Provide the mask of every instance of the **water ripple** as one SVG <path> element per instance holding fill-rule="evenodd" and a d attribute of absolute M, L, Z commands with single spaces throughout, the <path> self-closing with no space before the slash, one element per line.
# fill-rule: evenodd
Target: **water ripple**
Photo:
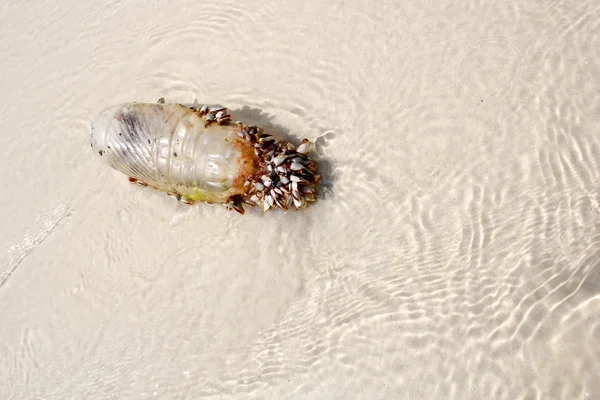
<path fill-rule="evenodd" d="M 7 193 L 0 211 L 7 222 L 2 237 L 6 256 L 0 268 L 1 293 L 6 310 L 1 330 L 0 373 L 2 398 L 297 398 L 380 398 L 517 399 L 598 397 L 599 277 L 600 156 L 597 75 L 599 65 L 597 2 L 542 1 L 538 2 L 423 2 L 417 7 L 386 0 L 377 3 L 308 1 L 296 8 L 282 2 L 168 2 L 157 0 L 65 6 L 44 1 L 27 11 L 16 3 L 0 5 L 6 48 L 0 63 L 5 94 L 0 107 L 0 120 L 8 133 L 0 138 L 5 169 L 0 180 Z M 152 190 L 127 183 L 126 178 L 99 166 L 88 152 L 89 122 L 100 108 L 121 101 L 154 101 L 163 95 L 172 102 L 221 104 L 231 108 L 235 116 L 261 125 L 287 140 L 311 139 L 325 175 L 319 201 L 301 213 L 227 213 L 221 207 L 202 204 L 187 208 Z"/>

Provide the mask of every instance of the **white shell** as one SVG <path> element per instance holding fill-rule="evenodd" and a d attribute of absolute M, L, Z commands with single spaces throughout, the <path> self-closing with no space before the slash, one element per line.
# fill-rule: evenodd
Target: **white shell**
<path fill-rule="evenodd" d="M 236 129 L 230 126 L 215 124 L 207 125 L 192 109 L 176 104 L 131 103 L 111 107 L 103 111 L 93 124 L 91 142 L 92 148 L 116 170 L 158 189 L 183 195 L 197 195 L 198 199 L 209 201 L 224 201 L 232 192 L 234 181 L 239 171 L 238 161 L 241 157 L 241 153 L 234 145 L 234 141 L 237 137 Z"/>

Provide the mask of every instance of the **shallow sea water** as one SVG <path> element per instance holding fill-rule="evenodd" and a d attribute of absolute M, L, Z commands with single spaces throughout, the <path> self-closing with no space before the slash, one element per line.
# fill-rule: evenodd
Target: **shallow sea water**
<path fill-rule="evenodd" d="M 77 4 L 59 0 L 1 4 L 0 110 L 3 192 L 0 213 L 0 399 L 600 399 L 600 6 L 597 1 L 452 1 L 432 2 L 288 1 L 152 2 L 132 1 Z M 105 167 L 89 149 L 90 123 L 102 108 L 125 101 L 154 101 L 163 95 L 169 102 L 225 104 L 240 118 L 257 122 L 285 138 L 314 140 L 325 178 L 318 202 L 301 213 L 251 212 L 244 216 L 210 205 L 183 206 L 164 195 L 126 182 L 126 177 Z"/>

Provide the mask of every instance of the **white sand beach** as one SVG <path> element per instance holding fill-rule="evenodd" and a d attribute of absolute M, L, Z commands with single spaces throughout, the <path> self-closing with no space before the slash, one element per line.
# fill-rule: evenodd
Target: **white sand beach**
<path fill-rule="evenodd" d="M 2 161 L 0 165 L 0 399 L 457 399 L 600 399 L 600 79 L 600 4 L 596 1 L 334 1 L 132 1 L 77 2 L 39 0 L 32 2 L 5 1 L 0 7 L 0 114 Z M 323 178 L 317 201 L 299 212 L 249 210 L 245 216 L 213 204 L 183 205 L 163 193 L 126 182 L 127 177 L 107 167 L 90 148 L 90 125 L 101 110 L 121 102 L 155 102 L 161 97 L 172 103 L 225 105 L 236 118 L 258 124 L 294 144 L 310 138 Z"/>

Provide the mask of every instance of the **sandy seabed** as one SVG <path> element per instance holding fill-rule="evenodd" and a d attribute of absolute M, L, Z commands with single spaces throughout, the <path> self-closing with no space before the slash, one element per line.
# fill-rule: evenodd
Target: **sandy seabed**
<path fill-rule="evenodd" d="M 600 7 L 597 0 L 364 2 L 358 1 L 115 1 L 79 3 L 63 1 L 7 2 L 0 7 L 0 102 L 1 196 L 0 217 L 0 399 L 13 399 L 596 399 L 600 398 Z M 125 177 L 101 164 L 89 147 L 91 121 L 106 106 L 131 101 L 152 102 L 163 96 L 170 102 L 224 104 L 239 118 L 256 122 L 274 133 L 298 141 L 305 137 L 314 142 L 324 179 L 317 203 L 301 212 L 249 212 L 243 216 L 215 205 L 183 206 L 162 193 L 127 183 Z"/>

